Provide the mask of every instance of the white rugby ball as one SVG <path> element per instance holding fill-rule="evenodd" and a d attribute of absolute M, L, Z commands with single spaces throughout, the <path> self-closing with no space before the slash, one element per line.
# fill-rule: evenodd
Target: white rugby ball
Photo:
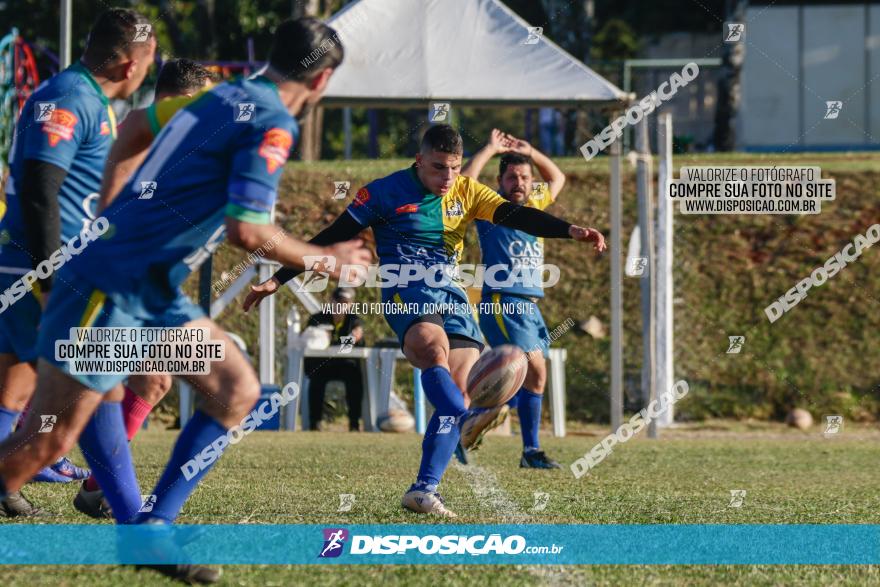
<path fill-rule="evenodd" d="M 467 384 L 467 392 L 471 400 L 471 407 L 488 408 L 495 407 L 509 401 L 522 386 L 526 376 L 528 362 L 525 354 L 520 348 L 513 345 L 500 345 L 482 354 L 469 373 Z"/>
<path fill-rule="evenodd" d="M 412 415 L 408 411 L 397 409 L 391 409 L 377 418 L 377 424 L 380 430 L 384 432 L 403 433 L 415 430 L 415 421 Z"/>
<path fill-rule="evenodd" d="M 801 430 L 807 430 L 813 426 L 813 419 L 810 412 L 801 408 L 795 408 L 788 413 L 786 420 L 786 422 L 789 426 L 797 428 Z"/>

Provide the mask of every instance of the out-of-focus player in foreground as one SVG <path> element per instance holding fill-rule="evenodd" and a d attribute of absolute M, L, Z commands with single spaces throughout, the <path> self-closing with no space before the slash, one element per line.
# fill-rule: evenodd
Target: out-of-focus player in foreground
<path fill-rule="evenodd" d="M 544 295 L 540 273 L 535 272 L 544 264 L 544 240 L 523 231 L 478 220 L 476 224 L 484 266 L 504 265 L 509 269 L 495 273 L 500 285 L 483 284 L 482 302 L 479 306 L 481 330 L 490 346 L 513 344 L 523 350 L 529 358 L 526 378 L 522 387 L 508 405 L 518 408 L 524 450 L 519 465 L 524 468 L 553 469 L 561 466 L 540 450 L 539 437 L 543 396 L 546 382 L 546 357 L 548 353 L 549 335 L 537 302 Z M 544 210 L 555 201 L 565 183 L 565 175 L 549 158 L 526 142 L 493 129 L 489 141 L 462 169 L 462 174 L 477 180 L 481 171 L 493 156 L 502 154 L 497 178 L 499 194 L 513 204 Z M 532 161 L 537 168 L 544 182 L 533 185 Z M 513 312 L 503 312 L 504 308 L 514 308 Z"/>
<path fill-rule="evenodd" d="M 69 260 L 59 273 L 59 285 L 44 313 L 39 335 L 39 379 L 30 417 L 0 448 L 0 495 L 17 490 L 39 467 L 68 450 L 87 426 L 113 450 L 90 451 L 89 462 L 118 523 L 168 524 L 175 520 L 186 500 L 223 451 L 229 430 L 241 423 L 259 399 L 260 385 L 252 368 L 231 339 L 208 318 L 179 311 L 196 308 L 192 303 L 182 303 L 181 284 L 227 236 L 233 244 L 252 252 L 274 238 L 276 245 L 265 254 L 285 266 L 304 267 L 303 256 L 331 255 L 358 266 L 368 263 L 371 256 L 358 240 L 325 247 L 310 245 L 290 237 L 270 221 L 280 176 L 299 128 L 295 119 L 317 103 L 344 54 L 335 31 L 313 18 L 283 22 L 276 31 L 266 70 L 255 78 L 217 85 L 176 114 L 155 140 L 145 161 L 101 217 L 110 229 Z M 71 327 L 162 327 L 207 328 L 212 340 L 224 343 L 225 359 L 213 362 L 209 373 L 185 377 L 206 399 L 181 432 L 166 468 L 153 491 L 152 510 L 140 512 L 141 499 L 121 418 L 105 419 L 98 408 L 104 394 L 128 376 L 127 371 L 74 376 L 72 363 L 55 358 L 55 342 L 69 339 Z M 198 565 L 150 565 L 165 574 L 187 581 L 212 582 L 220 575 L 216 570 Z M 39 434 L 39 414 L 58 414 L 52 433 Z M 185 466 L 213 444 L 214 459 L 199 459 L 197 472 Z"/>
<path fill-rule="evenodd" d="M 172 97 L 191 97 L 214 83 L 217 79 L 211 72 L 196 62 L 186 59 L 173 59 L 163 63 L 156 82 L 154 104 L 147 109 L 133 112 L 119 126 L 117 139 L 111 149 L 105 166 L 97 214 L 106 208 L 133 172 L 146 156 L 149 148 L 149 142 L 141 147 L 141 134 L 152 137 L 170 117 L 166 114 L 160 120 L 155 111 L 157 102 Z M 168 392 L 172 384 L 172 377 L 167 374 L 131 375 L 125 384 L 121 408 L 127 438 L 130 442 L 140 429 L 151 411 Z M 80 512 L 97 519 L 112 517 L 112 511 L 95 477 L 91 476 L 83 482 L 73 502 L 74 507 Z M 137 122 L 142 117 L 156 122 L 140 127 Z"/>
<path fill-rule="evenodd" d="M 132 10 L 112 9 L 101 14 L 91 29 L 83 58 L 40 86 L 26 102 L 16 127 L 10 158 L 11 176 L 6 189 L 8 211 L 0 225 L 0 288 L 12 294 L 4 297 L 0 318 L 0 440 L 10 435 L 12 424 L 31 398 L 36 384 L 37 336 L 42 311 L 55 284 L 51 270 L 62 244 L 77 240 L 87 223 L 84 213 L 96 198 L 105 159 L 116 132 L 116 121 L 108 100 L 128 97 L 141 85 L 153 61 L 156 40 L 150 34 L 137 38 L 138 26 L 150 22 Z M 1 497 L 0 507 L 7 516 L 33 515 L 39 512 L 16 490 Z M 43 462 L 25 481 L 47 463 Z"/>
<path fill-rule="evenodd" d="M 346 211 L 310 242 L 324 244 L 350 239 L 366 228 L 372 226 L 382 267 L 401 266 L 400 277 L 409 275 L 408 281 L 394 280 L 382 293 L 383 302 L 398 304 L 397 311 L 385 313 L 385 318 L 398 337 L 408 361 L 422 371 L 421 379 L 425 393 L 435 409 L 422 444 L 422 460 L 415 483 L 404 493 L 402 505 L 413 512 L 455 517 L 436 490 L 458 442 L 469 448 L 478 445 L 486 431 L 502 422 L 508 409 L 506 405 L 480 410 L 468 410 L 469 400 L 465 394 L 467 376 L 482 350 L 482 338 L 464 288 L 454 279 L 443 281 L 413 278 L 408 268 L 422 267 L 436 278 L 438 266 L 448 275 L 454 275 L 461 256 L 465 231 L 469 222 L 480 219 L 548 238 L 569 238 L 593 242 L 598 252 L 605 249 L 604 237 L 594 229 L 575 226 L 535 208 L 519 206 L 505 200 L 492 189 L 460 174 L 463 149 L 461 135 L 449 125 L 436 125 L 427 130 L 413 166 L 372 182 L 360 189 Z M 267 281 L 253 288 L 245 301 L 246 311 L 298 273 L 284 268 Z"/>

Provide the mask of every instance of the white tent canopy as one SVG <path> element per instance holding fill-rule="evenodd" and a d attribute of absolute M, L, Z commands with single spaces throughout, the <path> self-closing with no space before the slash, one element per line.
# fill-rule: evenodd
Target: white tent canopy
<path fill-rule="evenodd" d="M 325 105 L 424 106 L 429 100 L 444 100 L 456 105 L 471 104 L 571 106 L 586 103 L 610 103 L 625 100 L 626 94 L 542 35 L 532 44 L 524 44 L 529 37 L 529 24 L 497 0 L 361 0 L 347 6 L 328 21 L 338 32 L 345 49 L 345 60 L 331 80 L 324 99 Z"/>

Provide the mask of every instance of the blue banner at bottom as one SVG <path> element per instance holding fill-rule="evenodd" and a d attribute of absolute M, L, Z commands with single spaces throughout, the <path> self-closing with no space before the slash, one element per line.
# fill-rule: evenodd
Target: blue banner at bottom
<path fill-rule="evenodd" d="M 425 525 L 187 525 L 163 526 L 55 525 L 0 525 L 0 564 L 161 564 L 166 563 L 247 564 L 657 564 L 880 564 L 880 525 Z"/>

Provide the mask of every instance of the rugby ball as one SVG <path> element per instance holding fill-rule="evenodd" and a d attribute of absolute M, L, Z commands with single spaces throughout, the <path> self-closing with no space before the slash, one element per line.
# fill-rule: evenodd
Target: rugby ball
<path fill-rule="evenodd" d="M 525 353 L 519 348 L 513 345 L 500 345 L 482 354 L 469 373 L 467 384 L 467 393 L 471 400 L 471 407 L 490 408 L 503 404 L 510 400 L 522 386 L 526 376 L 528 363 Z"/>
<path fill-rule="evenodd" d="M 795 408 L 787 414 L 786 422 L 789 426 L 797 428 L 801 430 L 807 430 L 813 426 L 813 418 L 809 411 L 799 408 Z"/>
<path fill-rule="evenodd" d="M 412 415 L 408 411 L 397 409 L 390 409 L 377 419 L 377 424 L 380 430 L 384 432 L 401 433 L 413 431 L 415 428 L 415 421 Z"/>

